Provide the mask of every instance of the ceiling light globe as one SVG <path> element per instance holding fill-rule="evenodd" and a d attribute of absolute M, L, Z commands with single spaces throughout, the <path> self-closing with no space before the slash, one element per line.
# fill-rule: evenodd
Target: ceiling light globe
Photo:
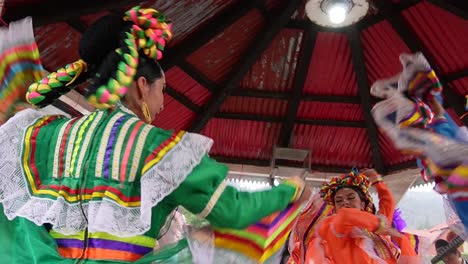
<path fill-rule="evenodd" d="M 328 14 L 330 21 L 331 22 L 335 24 L 340 24 L 344 22 L 346 18 L 347 14 L 347 9 L 346 5 L 337 3 L 331 6 L 328 11 Z"/>

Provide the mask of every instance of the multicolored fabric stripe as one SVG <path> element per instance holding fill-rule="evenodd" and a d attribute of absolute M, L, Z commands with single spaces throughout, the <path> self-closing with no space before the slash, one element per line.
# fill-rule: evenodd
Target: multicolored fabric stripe
<path fill-rule="evenodd" d="M 185 132 L 176 132 L 171 135 L 165 132 L 161 133 L 154 127 L 144 123 L 134 116 L 123 111 L 115 111 L 111 113 L 104 111 L 96 111 L 80 118 L 68 119 L 58 116 L 41 118 L 27 128 L 23 144 L 22 165 L 28 181 L 31 194 L 43 198 L 50 198 L 55 199 L 62 196 L 68 203 L 93 200 L 110 199 L 124 207 L 138 207 L 141 203 L 140 190 L 137 185 L 122 189 L 122 185 L 135 181 L 137 175 L 142 175 L 160 161 L 180 140 Z M 93 177 L 87 177 L 83 188 L 82 179 L 91 169 Z M 49 164 L 42 160 L 36 161 L 43 154 L 48 155 Z"/>
<path fill-rule="evenodd" d="M 215 237 L 215 246 L 241 253 L 260 263 L 263 263 L 272 257 L 276 253 L 283 248 L 299 214 L 301 209 L 300 204 L 291 204 L 284 210 L 271 215 L 265 218 L 243 230 L 227 229 L 214 229 Z"/>
<path fill-rule="evenodd" d="M 123 261 L 135 261 L 152 251 L 156 247 L 157 243 L 156 239 L 145 236 L 137 236 L 126 238 L 122 238 L 99 232 L 89 234 L 88 239 L 85 239 L 85 233 L 81 232 L 75 235 L 65 235 L 52 231 L 49 234 L 56 240 L 59 252 L 63 257 L 68 258 L 77 259 L 81 257 L 85 259 L 92 260 Z"/>
<path fill-rule="evenodd" d="M 32 24 L 28 18 L 11 24 L 9 29 L 4 28 L 0 30 L 0 41 L 3 44 L 0 50 L 0 125 L 10 117 L 27 106 L 25 99 L 26 90 L 30 84 L 40 79 L 45 72 L 41 64 L 39 51 L 32 34 Z M 14 34 L 11 32 L 23 32 Z M 31 34 L 27 34 L 30 30 Z"/>
<path fill-rule="evenodd" d="M 168 151 L 172 149 L 181 139 L 185 133 L 185 131 L 178 131 L 180 132 L 174 134 L 167 140 L 156 149 L 149 155 L 145 161 L 145 166 L 143 167 L 142 174 L 143 174 L 160 161 Z"/>
<path fill-rule="evenodd" d="M 384 239 L 379 235 L 377 235 L 365 229 L 361 229 L 367 237 L 373 242 L 373 248 L 375 252 L 380 258 L 385 259 L 389 259 L 393 257 L 399 258 L 397 257 L 399 257 L 401 253 L 397 247 L 394 244 L 390 243 L 390 244 Z"/>
<path fill-rule="evenodd" d="M 412 97 L 421 98 L 426 98 L 430 94 L 436 94 L 442 92 L 442 85 L 435 73 L 432 69 L 427 70 L 429 71 L 423 72 L 418 72 L 409 80 L 407 88 L 408 94 Z"/>
<path fill-rule="evenodd" d="M 440 166 L 428 158 L 424 159 L 424 164 L 426 168 L 425 172 L 429 178 L 434 179 L 436 184 L 434 188 L 436 191 L 442 194 L 451 194 L 455 196 L 453 198 L 464 199 L 468 198 L 468 164 L 459 164 L 452 166 Z"/>
<path fill-rule="evenodd" d="M 399 125 L 401 128 L 408 127 L 416 127 L 423 128 L 427 127 L 427 125 L 432 123 L 434 119 L 434 115 L 432 111 L 427 104 L 419 100 L 415 99 L 414 110 L 413 112 L 406 117 L 401 120 L 400 121 Z"/>
<path fill-rule="evenodd" d="M 420 240 L 419 236 L 414 234 L 406 233 L 403 232 L 402 234 L 407 237 L 413 249 L 415 250 L 416 254 L 419 254 L 420 244 Z"/>
<path fill-rule="evenodd" d="M 291 243 L 289 248 L 291 255 L 289 263 L 303 263 L 306 254 L 307 246 L 310 242 L 316 235 L 319 224 L 323 219 L 333 213 L 333 206 L 322 200 L 319 193 L 312 197 L 309 204 L 304 209 L 299 216 L 298 221 L 291 235 Z"/>

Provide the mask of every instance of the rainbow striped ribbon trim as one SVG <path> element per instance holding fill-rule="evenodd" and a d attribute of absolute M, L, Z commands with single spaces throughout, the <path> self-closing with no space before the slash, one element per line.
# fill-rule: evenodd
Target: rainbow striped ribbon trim
<path fill-rule="evenodd" d="M 153 251 L 156 245 L 156 239 L 145 236 L 137 236 L 126 238 L 116 237 L 103 232 L 90 233 L 87 240 L 85 242 L 85 234 L 83 231 L 74 235 L 64 235 L 51 230 L 50 234 L 56 241 L 60 255 L 66 258 L 82 258 L 92 260 L 125 261 L 134 261 Z"/>
<path fill-rule="evenodd" d="M 285 210 L 273 214 L 265 218 L 243 230 L 227 229 L 215 229 L 215 246 L 221 248 L 238 252 L 251 258 L 259 263 L 263 263 L 272 257 L 276 253 L 283 248 L 300 212 L 301 208 L 300 204 L 290 204 Z"/>

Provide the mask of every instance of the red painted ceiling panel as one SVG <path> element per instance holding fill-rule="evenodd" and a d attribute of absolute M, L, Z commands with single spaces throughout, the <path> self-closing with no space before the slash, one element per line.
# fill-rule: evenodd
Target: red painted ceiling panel
<path fill-rule="evenodd" d="M 468 95 L 468 77 L 466 77 L 452 82 L 451 85 L 458 94 L 463 96 Z M 450 89 L 450 87 L 446 88 L 449 89 Z"/>
<path fill-rule="evenodd" d="M 316 126 L 300 124 L 295 126 L 293 133 L 292 148 L 311 149 L 313 164 L 332 166 L 336 166 L 351 167 L 355 166 L 362 167 L 369 167 L 371 163 L 371 159 L 370 148 L 366 129 L 362 128 L 350 128 L 336 127 Z"/>
<path fill-rule="evenodd" d="M 455 72 L 468 68 L 468 21 L 461 18 L 425 1 L 403 12 L 403 15 L 413 29 L 415 30 L 417 35 L 435 58 L 436 62 L 442 70 L 442 74 Z"/>
<path fill-rule="evenodd" d="M 210 19 L 236 1 L 232 0 L 206 0 L 202 1 L 184 0 L 158 0 L 151 6 L 161 12 L 163 12 L 165 16 L 173 21 L 172 29 L 175 37 L 171 40 L 170 45 L 175 45 L 186 37 L 197 28 L 210 20 Z"/>
<path fill-rule="evenodd" d="M 328 103 L 322 102 L 302 101 L 299 106 L 297 118 L 312 119 L 338 120 L 351 121 L 364 121 L 364 118 L 362 110 L 361 105 L 357 104 L 341 103 Z"/>
<path fill-rule="evenodd" d="M 204 105 L 211 97 L 211 92 L 205 88 L 188 75 L 178 67 L 173 67 L 165 72 L 166 77 L 166 81 L 169 86 L 174 89 L 181 93 L 190 99 L 191 101 L 200 106 Z"/>
<path fill-rule="evenodd" d="M 399 55 L 402 53 L 410 53 L 410 51 L 403 41 L 399 38 L 397 34 L 388 22 L 384 21 L 374 25 L 362 32 L 361 37 L 366 66 L 368 74 L 369 84 L 371 84 L 377 80 L 393 76 L 403 69 L 399 60 Z"/>
<path fill-rule="evenodd" d="M 165 94 L 164 106 L 164 110 L 157 116 L 153 124 L 158 127 L 165 129 L 172 130 L 172 129 L 177 130 L 185 130 L 189 129 L 189 128 L 196 116 L 196 114 L 182 104 L 170 96 Z"/>
<path fill-rule="evenodd" d="M 455 109 L 449 108 L 447 109 L 446 110 L 446 111 L 458 126 L 464 126 L 464 125 L 460 119 L 460 115 L 459 117 L 454 110 Z M 468 117 L 464 117 L 464 118 L 468 118 Z"/>
<path fill-rule="evenodd" d="M 187 57 L 187 61 L 194 66 L 201 72 L 210 79 L 218 83 L 222 82 L 226 77 L 226 75 L 241 58 L 252 43 L 252 41 L 264 27 L 264 20 L 261 13 L 258 10 L 254 9 L 234 23 L 223 32 L 199 49 Z"/>
<path fill-rule="evenodd" d="M 78 50 L 78 46 L 81 35 L 64 23 L 60 23 L 56 24 L 51 24 L 34 29 L 35 38 L 38 45 L 42 62 L 45 68 L 50 71 L 55 71 L 69 63 L 73 62 L 79 59 Z"/>
<path fill-rule="evenodd" d="M 202 132 L 202 134 L 214 139 L 214 143 L 211 154 L 220 156 L 242 158 L 261 159 L 265 160 L 271 158 L 272 148 L 278 140 L 281 127 L 281 123 L 271 123 L 254 121 L 238 120 L 212 118 Z"/>
<path fill-rule="evenodd" d="M 305 94 L 326 95 L 357 95 L 357 86 L 354 69 L 351 59 L 351 52 L 348 41 L 348 37 L 344 34 L 327 32 L 319 32 L 317 36 L 316 42 L 303 91 Z"/>
<path fill-rule="evenodd" d="M 270 99 L 249 97 L 231 96 L 226 99 L 220 110 L 220 112 L 238 113 L 255 115 L 272 116 L 276 117 L 285 115 L 287 105 L 287 101 L 285 100 Z"/>
<path fill-rule="evenodd" d="M 243 88 L 271 91 L 287 91 L 291 90 L 295 75 L 298 58 L 300 54 L 303 34 L 301 30 L 283 29 L 276 37 L 267 50 L 262 55 L 260 59 L 256 62 L 245 76 L 240 85 Z"/>
<path fill-rule="evenodd" d="M 385 166 L 390 166 L 399 164 L 413 160 L 415 158 L 412 156 L 403 154 L 398 150 L 395 147 L 392 141 L 383 133 L 382 134 L 379 130 L 378 137 L 380 149 L 384 163 Z"/>

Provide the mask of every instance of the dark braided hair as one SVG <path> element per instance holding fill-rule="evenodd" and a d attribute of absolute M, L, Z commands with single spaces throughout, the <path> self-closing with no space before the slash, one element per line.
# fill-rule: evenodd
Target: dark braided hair
<path fill-rule="evenodd" d="M 117 15 L 110 15 L 100 18 L 87 29 L 80 40 L 79 48 L 80 60 L 70 64 L 48 75 L 40 81 L 31 85 L 26 96 L 28 102 L 39 107 L 43 107 L 49 104 L 62 95 L 68 92 L 87 79 L 92 78 L 90 86 L 85 89 L 85 95 L 90 103 L 99 108 L 104 109 L 113 105 L 124 97 L 132 81 L 142 76 L 153 82 L 162 77 L 163 72 L 156 59 L 160 59 L 166 43 L 172 36 L 171 30 L 163 15 L 153 9 L 142 9 L 135 7 L 126 12 L 125 18 Z"/>

